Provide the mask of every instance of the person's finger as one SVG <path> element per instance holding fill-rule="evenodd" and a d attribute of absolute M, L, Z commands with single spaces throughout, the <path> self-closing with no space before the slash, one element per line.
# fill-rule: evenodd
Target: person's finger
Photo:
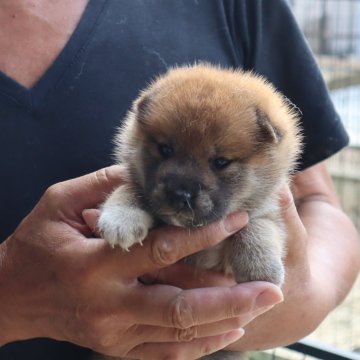
<path fill-rule="evenodd" d="M 161 358 L 196 359 L 217 351 L 222 349 L 241 338 L 244 333 L 244 329 L 237 329 L 221 335 L 203 338 L 184 343 L 146 343 L 136 346 L 126 355 L 131 358 L 153 360 L 157 360 Z"/>
<path fill-rule="evenodd" d="M 130 317 L 132 322 L 148 325 L 179 328 L 184 329 L 199 325 L 211 323 L 240 316 L 252 312 L 271 307 L 282 301 L 283 298 L 280 289 L 274 285 L 266 282 L 251 282 L 234 286 L 230 288 L 226 287 L 217 287 L 189 290 L 183 290 L 173 287 L 164 285 L 140 286 L 133 287 L 127 294 L 123 301 Z M 141 299 L 141 306 L 139 306 L 139 299 Z"/>
<path fill-rule="evenodd" d="M 168 327 L 162 327 L 146 325 L 137 325 L 134 334 L 134 338 L 138 339 L 139 343 L 158 342 L 179 342 L 190 341 L 194 339 L 224 334 L 232 330 L 243 328 L 256 317 L 268 310 L 265 307 L 254 311 L 246 313 L 240 316 L 211 323 L 183 329 Z"/>
<path fill-rule="evenodd" d="M 89 263 L 93 262 L 97 263 L 102 259 L 103 266 L 102 270 L 108 269 L 114 276 L 118 271 L 122 278 L 126 277 L 130 279 L 138 278 L 145 274 L 158 271 L 160 269 L 176 263 L 181 259 L 191 254 L 217 244 L 245 226 L 248 220 L 247 212 L 237 212 L 230 215 L 226 218 L 202 228 L 191 229 L 176 227 L 164 227 L 151 230 L 149 234 L 142 244 L 135 245 L 127 252 L 118 247 L 112 248 L 103 238 L 91 238 L 81 242 L 81 246 L 77 245 L 86 257 Z M 94 228 L 97 214 L 91 210 L 84 210 L 83 214 L 89 223 L 86 227 Z"/>
<path fill-rule="evenodd" d="M 68 215 L 72 215 L 81 216 L 82 209 L 89 208 L 95 208 L 105 200 L 109 193 L 116 187 L 124 183 L 126 177 L 126 173 L 122 166 L 114 165 L 80 177 L 55 184 L 49 188 L 45 194 L 48 200 L 53 202 L 57 209 L 60 210 Z M 68 214 L 69 209 L 71 209 L 72 214 Z"/>
<path fill-rule="evenodd" d="M 227 276 L 218 272 L 201 270 L 191 265 L 180 262 L 166 268 L 147 274 L 141 277 L 141 281 L 146 284 L 152 284 L 156 283 L 161 284 L 169 284 L 184 289 L 201 288 L 215 286 L 232 286 L 237 284 L 233 276 Z"/>
<path fill-rule="evenodd" d="M 145 325 L 136 325 L 131 333 L 134 340 L 133 346 L 135 346 L 144 343 L 158 342 L 156 343 L 169 342 L 187 342 L 195 339 L 224 334 L 232 330 L 239 329 L 247 323 L 247 319 L 239 317 L 237 318 L 228 319 L 213 323 L 204 325 L 190 327 L 190 328 L 183 329 L 168 327 L 164 327 Z"/>
<path fill-rule="evenodd" d="M 121 268 L 122 273 L 131 277 L 138 277 L 143 275 L 171 265 L 183 258 L 194 253 L 217 244 L 242 228 L 247 224 L 248 218 L 246 212 L 237 212 L 230 215 L 225 219 L 208 225 L 202 228 L 191 229 L 175 227 L 158 228 L 151 231 L 146 239 L 144 240 L 143 245 L 135 245 L 124 256 L 124 260 L 126 256 L 126 268 Z M 115 254 L 114 262 L 119 262 L 118 255 Z"/>

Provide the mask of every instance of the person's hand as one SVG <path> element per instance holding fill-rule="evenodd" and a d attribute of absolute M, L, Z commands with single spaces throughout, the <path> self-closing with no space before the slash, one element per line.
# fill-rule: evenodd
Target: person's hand
<path fill-rule="evenodd" d="M 48 189 L 35 208 L 23 221 L 12 235 L 0 247 L 0 326 L 1 330 L 0 343 L 37 337 L 46 337 L 68 341 L 109 355 L 143 359 L 157 359 L 168 358 L 193 359 L 222 348 L 240 338 L 244 332 L 239 328 L 282 299 L 281 291 L 273 285 L 259 282 L 242 286 L 227 286 L 189 290 L 167 285 L 145 285 L 137 280 L 143 274 L 156 272 L 187 255 L 216 244 L 244 226 L 248 220 L 246 214 L 238 213 L 202 229 L 193 230 L 172 228 L 152 230 L 142 246 L 134 246 L 128 254 L 119 249 L 113 249 L 102 239 L 92 237 L 92 231 L 85 223 L 82 216 L 84 209 L 96 208 L 113 188 L 121 183 L 123 176 L 120 167 L 111 167 L 76 179 L 57 184 Z"/>

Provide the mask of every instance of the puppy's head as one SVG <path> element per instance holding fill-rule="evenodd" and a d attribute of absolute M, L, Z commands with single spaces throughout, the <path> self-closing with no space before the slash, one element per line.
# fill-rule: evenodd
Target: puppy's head
<path fill-rule="evenodd" d="M 218 69 L 203 64 L 194 67 L 174 69 L 154 82 L 136 101 L 119 136 L 118 158 L 128 165 L 132 179 L 137 185 L 139 193 L 144 199 L 144 203 L 155 216 L 167 223 L 184 227 L 200 226 L 220 218 L 233 211 L 241 208 L 250 209 L 285 177 L 293 164 L 299 148 L 295 118 L 279 95 L 261 79 L 250 74 Z"/>

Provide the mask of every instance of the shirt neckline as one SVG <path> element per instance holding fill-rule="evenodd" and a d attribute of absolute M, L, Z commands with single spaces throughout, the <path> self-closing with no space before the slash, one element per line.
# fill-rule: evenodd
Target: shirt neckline
<path fill-rule="evenodd" d="M 52 64 L 45 71 L 36 83 L 29 89 L 4 73 L 0 70 L 0 95 L 5 97 L 21 106 L 25 107 L 29 110 L 33 109 L 37 104 L 41 103 L 50 91 L 55 88 L 68 68 L 75 63 L 77 59 L 86 46 L 92 34 L 95 29 L 101 14 L 105 7 L 108 0 L 89 0 L 89 1 L 75 29 L 69 39 Z"/>

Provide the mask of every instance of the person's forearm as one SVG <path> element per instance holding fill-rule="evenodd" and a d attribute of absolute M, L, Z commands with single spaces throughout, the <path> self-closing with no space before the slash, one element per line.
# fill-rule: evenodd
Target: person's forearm
<path fill-rule="evenodd" d="M 327 294 L 331 293 L 332 304 L 328 304 L 333 307 L 342 302 L 352 286 L 359 272 L 360 266 L 360 254 L 358 233 L 350 220 L 341 209 L 331 204 L 324 201 L 313 199 L 303 203 L 299 211 L 303 222 L 309 234 L 311 241 L 309 241 L 309 260 L 311 267 L 311 272 L 314 283 L 326 289 Z"/>
<path fill-rule="evenodd" d="M 330 175 L 324 162 L 312 167 L 296 175 L 293 188 L 294 196 L 297 201 L 299 214 L 309 236 L 308 250 L 309 260 L 313 277 L 319 276 L 322 282 L 327 281 L 336 285 L 331 287 L 334 291 L 333 298 L 335 305 L 339 304 L 344 298 L 350 289 L 357 276 L 360 266 L 360 245 L 357 231 L 348 216 L 342 211 L 339 200 Z"/>

